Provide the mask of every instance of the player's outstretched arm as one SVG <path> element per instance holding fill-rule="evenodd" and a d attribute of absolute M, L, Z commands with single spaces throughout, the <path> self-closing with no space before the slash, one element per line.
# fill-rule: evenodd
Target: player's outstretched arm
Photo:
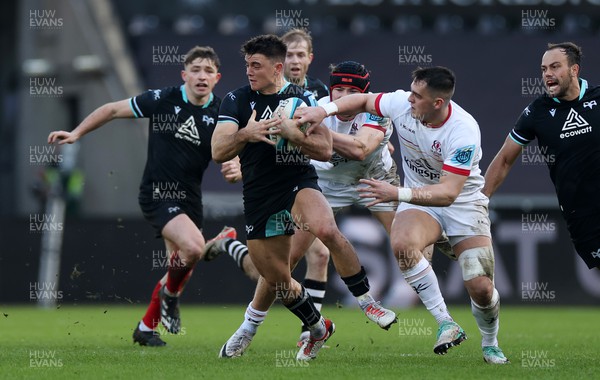
<path fill-rule="evenodd" d="M 322 106 L 301 108 L 297 109 L 294 116 L 297 120 L 298 126 L 309 122 L 310 126 L 306 134 L 310 134 L 315 128 L 319 126 L 325 117 L 338 114 L 357 114 L 363 112 L 367 112 L 377 114 L 375 107 L 375 100 L 378 94 L 353 94 L 340 98 L 333 102 L 328 103 Z"/>
<path fill-rule="evenodd" d="M 438 207 L 445 207 L 451 205 L 459 195 L 466 181 L 467 176 L 455 174 L 446 171 L 442 171 L 441 179 L 439 183 L 418 188 L 411 188 L 397 187 L 386 182 L 372 179 L 361 179 L 360 182 L 369 186 L 367 187 L 358 189 L 361 198 L 375 198 L 367 207 L 383 202 L 400 201 L 418 205 Z"/>
<path fill-rule="evenodd" d="M 49 134 L 48 139 L 48 143 L 51 144 L 57 142 L 61 145 L 66 143 L 70 144 L 75 142 L 80 138 L 86 134 L 117 118 L 133 118 L 134 114 L 129 105 L 129 99 L 119 101 L 105 104 L 94 111 L 90 114 L 71 132 L 65 131 L 54 131 Z"/>
<path fill-rule="evenodd" d="M 506 139 L 502 147 L 492 161 L 489 166 L 484 176 L 485 182 L 482 192 L 489 198 L 495 193 L 497 189 L 503 182 L 517 158 L 521 153 L 522 147 L 511 139 L 509 135 Z"/>

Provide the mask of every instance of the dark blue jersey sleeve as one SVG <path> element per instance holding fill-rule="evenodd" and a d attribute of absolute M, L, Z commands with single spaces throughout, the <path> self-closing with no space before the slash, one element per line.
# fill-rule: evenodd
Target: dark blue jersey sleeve
<path fill-rule="evenodd" d="M 158 89 L 156 90 L 149 90 L 137 96 L 130 98 L 129 101 L 130 106 L 136 118 L 149 118 L 155 111 L 161 99 L 163 90 Z"/>
<path fill-rule="evenodd" d="M 239 111 L 238 104 L 241 104 L 240 99 L 238 99 L 239 94 L 237 95 L 232 91 L 227 94 L 222 101 L 219 111 L 218 123 L 226 122 L 230 122 L 235 123 L 238 127 L 242 127 L 240 120 L 240 116 Z"/>
<path fill-rule="evenodd" d="M 534 109 L 534 104 L 532 103 L 525 108 L 516 123 L 510 134 L 511 139 L 520 145 L 526 145 L 535 139 L 536 136 L 534 128 L 534 117 L 533 113 Z"/>

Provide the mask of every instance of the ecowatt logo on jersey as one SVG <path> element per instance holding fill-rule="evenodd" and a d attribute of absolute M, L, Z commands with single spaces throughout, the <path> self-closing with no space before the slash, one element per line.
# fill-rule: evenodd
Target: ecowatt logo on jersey
<path fill-rule="evenodd" d="M 560 138 L 562 139 L 587 133 L 592 131 L 592 127 L 590 125 L 581 115 L 571 108 L 562 129 L 563 133 L 560 134 Z"/>

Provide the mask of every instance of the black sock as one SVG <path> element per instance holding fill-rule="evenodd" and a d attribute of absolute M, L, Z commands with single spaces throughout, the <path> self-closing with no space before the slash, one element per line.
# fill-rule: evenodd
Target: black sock
<path fill-rule="evenodd" d="M 352 296 L 358 297 L 367 293 L 370 288 L 367 276 L 364 267 L 361 267 L 361 271 L 354 275 L 347 277 L 342 277 L 342 279 L 345 283 L 350 291 L 354 295 Z"/>
<path fill-rule="evenodd" d="M 301 320 L 305 326 L 312 326 L 316 324 L 321 318 L 321 314 L 316 308 L 310 296 L 306 291 L 306 289 L 302 286 L 301 294 L 297 298 L 293 300 L 288 304 L 284 305 Z"/>

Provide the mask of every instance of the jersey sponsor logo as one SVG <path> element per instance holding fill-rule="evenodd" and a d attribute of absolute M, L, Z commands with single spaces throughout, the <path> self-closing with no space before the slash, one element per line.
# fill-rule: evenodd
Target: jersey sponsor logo
<path fill-rule="evenodd" d="M 554 107 L 553 109 L 552 109 L 549 111 L 553 118 L 555 116 L 556 110 Z"/>
<path fill-rule="evenodd" d="M 440 177 L 439 171 L 435 170 L 425 159 L 421 158 L 416 160 L 412 160 L 406 157 L 404 159 L 405 163 L 410 170 L 423 177 L 432 181 L 438 181 Z"/>
<path fill-rule="evenodd" d="M 584 108 L 590 107 L 588 108 L 593 109 L 593 106 L 596 106 L 597 104 L 595 100 L 587 102 L 582 103 Z"/>
<path fill-rule="evenodd" d="M 231 92 L 229 92 L 226 96 L 230 98 L 233 102 L 234 101 L 236 100 L 236 96 Z"/>
<path fill-rule="evenodd" d="M 455 155 L 451 158 L 451 162 L 454 163 L 461 165 L 465 165 L 469 164 L 473 157 L 473 156 L 475 149 L 475 145 L 470 145 L 457 149 L 454 154 Z"/>
<path fill-rule="evenodd" d="M 174 110 L 176 115 L 181 111 L 181 107 L 177 106 L 174 106 Z"/>
<path fill-rule="evenodd" d="M 247 234 L 251 233 L 254 229 L 254 226 L 252 225 L 246 225 L 245 227 Z"/>
<path fill-rule="evenodd" d="M 592 251 L 591 254 L 593 258 L 600 258 L 600 249 L 596 250 L 598 251 Z"/>
<path fill-rule="evenodd" d="M 168 209 L 168 213 L 175 213 L 179 211 L 180 209 L 180 207 L 176 206 L 174 207 L 169 207 Z"/>
<path fill-rule="evenodd" d="M 152 90 L 153 94 L 154 100 L 159 100 L 161 96 L 161 90 L 159 89 L 157 90 Z"/>
<path fill-rule="evenodd" d="M 188 141 L 196 145 L 200 145 L 201 143 L 199 133 L 194 120 L 193 116 L 190 116 L 179 128 L 177 133 L 175 133 L 175 137 Z"/>
<path fill-rule="evenodd" d="M 431 149 L 433 153 L 438 155 L 441 154 L 441 144 L 438 140 L 434 140 L 432 144 Z"/>
<path fill-rule="evenodd" d="M 592 128 L 588 122 L 578 113 L 572 108 L 571 108 L 562 129 L 563 133 L 558 136 L 562 139 L 571 137 L 587 133 L 592 131 Z"/>
<path fill-rule="evenodd" d="M 207 115 L 203 115 L 202 121 L 208 126 L 210 126 L 210 124 L 214 124 L 215 123 L 214 118 L 210 117 Z"/>
<path fill-rule="evenodd" d="M 379 122 L 383 121 L 383 117 L 371 114 L 368 115 L 368 120 L 376 122 Z"/>
<path fill-rule="evenodd" d="M 528 106 L 524 109 L 523 114 L 524 112 L 525 116 L 530 116 L 528 115 L 532 112 L 529 110 L 529 106 Z"/>
<path fill-rule="evenodd" d="M 354 121 L 351 126 L 349 133 L 349 135 L 355 135 L 357 133 L 358 129 L 358 124 Z"/>
<path fill-rule="evenodd" d="M 251 101 L 250 104 L 251 109 L 254 110 L 256 103 L 255 101 Z"/>
<path fill-rule="evenodd" d="M 564 124 L 562 130 L 563 131 L 589 126 L 589 123 L 578 113 L 572 108 L 571 108 L 567 117 L 567 119 Z"/>
<path fill-rule="evenodd" d="M 273 114 L 273 110 L 271 110 L 270 106 L 267 105 L 267 106 L 260 118 L 260 120 L 264 120 L 269 119 L 271 118 Z"/>

